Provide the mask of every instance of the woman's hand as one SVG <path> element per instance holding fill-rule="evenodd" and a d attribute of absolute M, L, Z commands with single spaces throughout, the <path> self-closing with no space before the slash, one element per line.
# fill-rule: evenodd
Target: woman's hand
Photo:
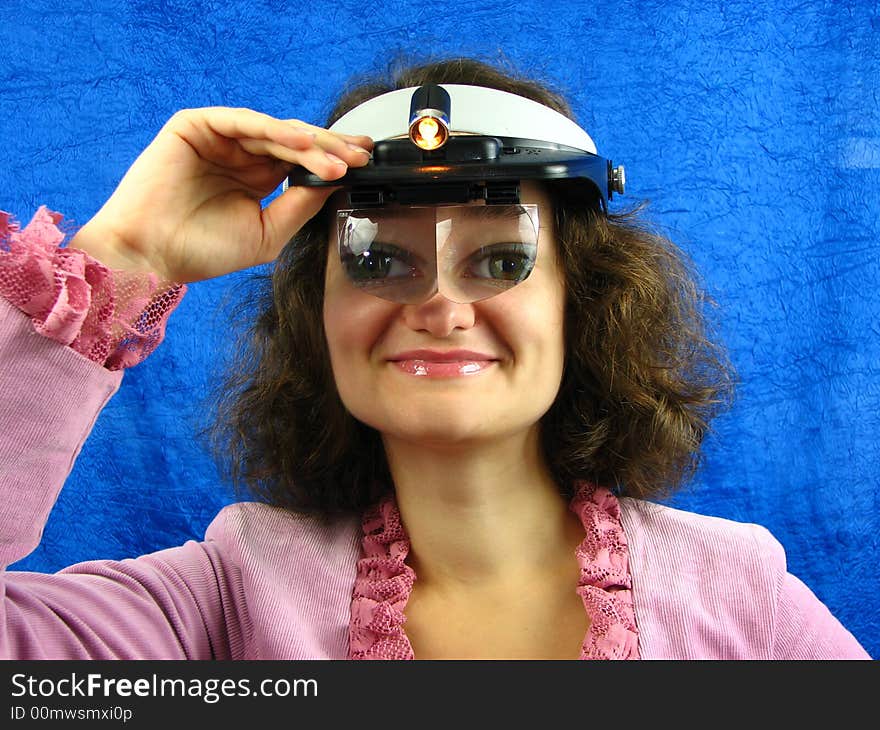
<path fill-rule="evenodd" d="M 206 279 L 272 261 L 303 224 L 316 214 L 335 188 L 290 187 L 263 209 L 260 201 L 272 193 L 289 173 L 293 163 L 300 164 L 327 181 L 342 178 L 348 167 L 366 165 L 373 142 L 369 137 L 341 135 L 294 120 L 281 120 L 249 109 L 210 107 L 184 110 L 174 114 L 134 162 L 104 206 L 72 239 L 69 246 L 83 249 L 110 268 L 153 271 L 166 280 L 185 283 Z"/>

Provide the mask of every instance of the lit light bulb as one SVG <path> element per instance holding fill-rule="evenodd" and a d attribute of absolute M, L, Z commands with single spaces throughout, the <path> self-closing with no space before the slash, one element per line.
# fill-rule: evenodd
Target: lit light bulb
<path fill-rule="evenodd" d="M 435 119 L 429 117 L 421 120 L 419 124 L 419 134 L 428 146 L 433 146 L 435 138 L 439 131 L 439 126 Z"/>
<path fill-rule="evenodd" d="M 443 146 L 447 141 L 449 134 L 445 121 L 432 116 L 421 116 L 416 119 L 411 126 L 410 131 L 410 138 L 419 148 L 428 151 L 437 149 Z"/>

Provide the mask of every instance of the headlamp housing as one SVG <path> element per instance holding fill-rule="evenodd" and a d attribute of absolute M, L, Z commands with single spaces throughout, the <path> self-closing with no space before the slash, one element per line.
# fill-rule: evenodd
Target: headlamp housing
<path fill-rule="evenodd" d="M 427 151 L 439 149 L 446 143 L 449 137 L 449 121 L 451 100 L 449 94 L 441 85 L 425 85 L 417 89 L 412 96 L 410 113 L 409 138 L 418 148 Z"/>
<path fill-rule="evenodd" d="M 464 85 L 427 85 L 393 91 L 368 100 L 339 119 L 330 130 L 350 134 L 367 134 L 375 140 L 372 158 L 364 167 L 350 168 L 343 177 L 328 182 L 301 166 L 293 167 L 284 185 L 314 187 L 343 186 L 353 208 L 384 206 L 388 204 L 463 204 L 477 199 L 488 203 L 519 204 L 521 180 L 582 180 L 594 189 L 603 210 L 614 193 L 623 194 L 625 182 L 623 166 L 613 167 L 611 161 L 596 154 L 595 146 L 587 133 L 564 115 L 530 99 L 494 89 Z"/>

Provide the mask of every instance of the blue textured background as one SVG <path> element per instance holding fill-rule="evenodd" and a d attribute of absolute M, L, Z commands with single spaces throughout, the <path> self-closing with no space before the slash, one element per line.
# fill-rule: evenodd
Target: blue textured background
<path fill-rule="evenodd" d="M 735 407 L 719 421 L 707 445 L 707 464 L 676 505 L 767 526 L 787 548 L 790 564 L 875 657 L 880 657 L 880 574 L 877 435 L 880 424 L 880 307 L 876 291 L 880 269 L 880 15 L 876 2 L 751 2 L 708 0 L 586 3 L 510 2 L 382 3 L 365 0 L 324 3 L 71 0 L 62 6 L 45 0 L 1 1 L 0 12 L 0 206 L 26 223 L 41 203 L 63 213 L 74 224 L 83 224 L 96 212 L 132 161 L 176 109 L 209 105 L 246 106 L 275 115 L 320 122 L 349 75 L 377 68 L 394 52 L 477 55 L 487 60 L 506 58 L 524 71 L 556 81 L 605 155 L 626 166 L 629 182 L 625 203 L 647 198 L 652 218 L 692 255 L 720 306 L 721 332 L 742 380 Z M 222 360 L 229 329 L 220 301 L 238 296 L 238 275 L 193 285 L 169 325 L 166 342 L 152 357 L 126 374 L 121 390 L 100 417 L 55 508 L 39 549 L 15 567 L 48 571 L 87 558 L 132 556 L 199 537 L 218 509 L 232 498 L 192 434 L 206 419 L 202 402 Z"/>

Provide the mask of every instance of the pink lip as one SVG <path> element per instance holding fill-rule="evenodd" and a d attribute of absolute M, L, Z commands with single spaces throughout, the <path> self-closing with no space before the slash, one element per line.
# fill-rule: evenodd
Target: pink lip
<path fill-rule="evenodd" d="M 498 359 L 488 354 L 465 350 L 456 350 L 443 352 L 430 350 L 414 350 L 396 354 L 388 359 L 395 367 L 410 375 L 426 377 L 457 377 L 479 374 L 496 363 Z"/>
<path fill-rule="evenodd" d="M 406 351 L 391 356 L 387 359 L 392 361 L 413 360 L 421 360 L 435 362 L 453 362 L 466 360 L 477 361 L 483 361 L 498 360 L 494 356 L 484 353 L 461 349 L 442 352 L 438 351 L 423 349 Z"/>

